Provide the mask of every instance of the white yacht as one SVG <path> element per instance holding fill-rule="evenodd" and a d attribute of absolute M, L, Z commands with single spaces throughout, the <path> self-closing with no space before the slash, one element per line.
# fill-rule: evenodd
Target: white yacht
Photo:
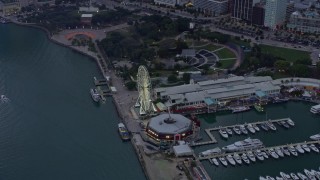
<path fill-rule="evenodd" d="M 299 172 L 298 171 L 297 176 L 302 180 L 308 180 L 308 178 L 303 174 Z"/>
<path fill-rule="evenodd" d="M 261 151 L 261 153 L 265 159 L 268 159 L 269 158 L 268 154 L 264 151 Z"/>
<path fill-rule="evenodd" d="M 276 180 L 285 180 L 281 177 L 280 177 L 276 176 Z"/>
<path fill-rule="evenodd" d="M 313 176 L 311 172 L 309 170 L 305 169 L 304 168 L 304 172 L 309 179 L 312 180 L 316 180 L 315 176 Z"/>
<path fill-rule="evenodd" d="M 95 102 L 99 102 L 101 99 L 101 98 L 100 94 L 99 94 L 97 89 L 93 88 L 92 89 L 91 87 L 90 92 L 92 98 Z"/>
<path fill-rule="evenodd" d="M 235 107 L 231 109 L 233 114 L 234 113 L 242 112 L 250 110 L 250 107 L 248 106 L 238 106 L 240 107 Z"/>
<path fill-rule="evenodd" d="M 200 153 L 199 152 L 199 156 L 206 157 L 212 155 L 220 154 L 221 153 L 221 149 L 218 147 L 216 148 L 207 150 Z"/>
<path fill-rule="evenodd" d="M 247 154 L 248 158 L 253 162 L 257 162 L 256 161 L 255 155 L 251 152 L 253 151 L 248 151 Z"/>
<path fill-rule="evenodd" d="M 320 172 L 316 171 L 312 169 L 310 170 L 312 171 L 310 171 L 312 175 L 316 177 L 318 179 L 320 179 Z"/>
<path fill-rule="evenodd" d="M 317 134 L 310 136 L 310 139 L 317 141 L 320 140 L 320 133 L 318 134 Z"/>
<path fill-rule="evenodd" d="M 263 156 L 261 151 L 260 150 L 256 150 L 255 152 L 254 150 L 254 153 L 257 158 L 258 159 L 262 161 L 264 160 L 264 156 Z"/>
<path fill-rule="evenodd" d="M 320 113 L 320 104 L 318 105 L 312 106 L 310 110 L 311 113 L 316 114 Z"/>
<path fill-rule="evenodd" d="M 244 125 L 240 125 L 240 129 L 243 134 L 248 134 L 248 132 Z"/>
<path fill-rule="evenodd" d="M 294 121 L 293 121 L 290 119 L 288 119 L 287 122 L 290 126 L 294 126 L 295 125 Z"/>
<path fill-rule="evenodd" d="M 291 176 L 293 180 L 299 180 L 299 178 L 296 174 L 292 173 L 290 173 L 290 177 Z"/>
<path fill-rule="evenodd" d="M 228 163 L 224 157 L 219 157 L 220 162 L 225 166 L 229 165 L 228 164 Z"/>
<path fill-rule="evenodd" d="M 260 176 L 259 179 L 260 180 L 268 180 L 264 177 Z"/>
<path fill-rule="evenodd" d="M 287 174 L 283 172 L 280 172 L 280 174 L 283 178 L 287 180 L 288 178 L 288 180 L 291 179 L 290 175 Z"/>
<path fill-rule="evenodd" d="M 276 128 L 272 122 L 268 121 L 267 120 L 266 124 L 271 130 L 276 131 Z"/>
<path fill-rule="evenodd" d="M 222 137 L 227 139 L 228 138 L 228 134 L 226 130 L 222 128 L 219 130 L 219 132 Z"/>
<path fill-rule="evenodd" d="M 250 161 L 245 153 L 243 153 L 241 157 L 242 159 L 246 164 L 250 164 Z"/>
<path fill-rule="evenodd" d="M 310 149 L 311 149 L 316 152 L 319 153 L 319 149 L 313 144 L 311 144 L 309 145 Z"/>
<path fill-rule="evenodd" d="M 307 144 L 303 144 L 301 147 L 305 150 L 303 151 L 310 152 L 311 150 Z"/>
<path fill-rule="evenodd" d="M 212 158 L 212 161 L 214 165 L 219 166 L 219 163 L 217 159 L 216 158 Z"/>
<path fill-rule="evenodd" d="M 252 124 L 252 126 L 255 130 L 256 131 L 260 131 L 260 129 L 256 124 Z"/>
<path fill-rule="evenodd" d="M 278 159 L 279 157 L 279 155 L 275 152 L 273 148 L 269 148 L 271 149 L 268 149 L 268 152 L 273 158 Z"/>
<path fill-rule="evenodd" d="M 292 155 L 297 156 L 298 156 L 298 154 L 296 150 L 293 146 L 289 146 L 288 149 Z"/>
<path fill-rule="evenodd" d="M 233 129 L 234 132 L 239 135 L 241 134 L 240 128 L 238 126 L 234 126 Z"/>
<path fill-rule="evenodd" d="M 242 161 L 240 156 L 236 153 L 234 153 L 233 157 L 235 161 L 239 164 L 242 164 Z"/>
<path fill-rule="evenodd" d="M 302 148 L 301 145 L 298 145 L 295 147 L 298 152 L 302 154 L 305 152 Z"/>
<path fill-rule="evenodd" d="M 280 125 L 288 129 L 289 127 L 290 129 L 290 125 L 286 122 L 284 121 L 280 121 Z"/>
<path fill-rule="evenodd" d="M 255 133 L 255 129 L 253 128 L 252 124 L 248 124 L 247 127 L 247 128 L 250 132 L 254 134 Z"/>
<path fill-rule="evenodd" d="M 231 165 L 236 165 L 236 163 L 232 156 L 232 154 L 231 156 L 230 154 L 226 156 L 226 158 Z"/>
<path fill-rule="evenodd" d="M 283 147 L 281 147 L 282 152 L 286 155 L 289 156 L 290 156 L 290 153 L 288 149 Z"/>
<path fill-rule="evenodd" d="M 260 125 L 263 130 L 268 131 L 270 129 L 268 125 L 265 123 L 261 123 Z"/>
<path fill-rule="evenodd" d="M 228 135 L 232 135 L 233 134 L 231 129 L 227 128 L 226 129 L 226 130 L 228 134 Z"/>
<path fill-rule="evenodd" d="M 233 144 L 223 147 L 223 150 L 230 152 L 241 151 L 251 149 L 255 149 L 263 147 L 263 143 L 259 139 L 255 139 L 247 138 L 247 139 L 240 141 L 238 141 Z"/>
<path fill-rule="evenodd" d="M 284 157 L 284 153 L 282 151 L 280 147 L 276 147 L 275 150 L 275 151 L 280 157 Z"/>
<path fill-rule="evenodd" d="M 276 179 L 270 176 L 266 176 L 266 179 L 269 180 L 274 180 Z"/>

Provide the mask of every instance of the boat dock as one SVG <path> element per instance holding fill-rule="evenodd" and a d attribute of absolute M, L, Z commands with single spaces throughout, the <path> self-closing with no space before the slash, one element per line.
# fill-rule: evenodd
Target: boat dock
<path fill-rule="evenodd" d="M 245 153 L 249 151 L 258 150 L 258 149 L 263 151 L 273 148 L 273 149 L 276 148 L 286 147 L 300 145 L 307 144 L 305 145 L 312 144 L 320 144 L 320 141 L 309 141 L 307 142 L 295 143 L 283 145 L 281 145 L 269 147 L 260 148 L 256 149 L 252 149 L 244 151 L 238 151 L 235 153 L 240 154 L 241 154 Z M 226 153 L 211 155 L 204 157 L 200 157 L 200 156 L 197 158 L 201 161 L 202 160 L 208 160 L 212 158 L 216 158 L 223 157 L 229 155 L 233 155 L 235 152 L 231 152 L 233 153 Z"/>
<path fill-rule="evenodd" d="M 277 119 L 271 120 L 271 119 L 266 121 L 262 121 L 254 122 L 243 124 L 238 124 L 229 126 L 219 127 L 210 128 L 206 129 L 206 133 L 208 131 L 217 131 L 221 129 L 228 128 L 233 128 L 237 126 L 249 124 L 256 125 L 262 124 L 268 122 L 273 122 L 271 123 L 275 122 L 286 121 L 291 120 L 291 118 L 280 118 L 282 119 Z"/>
<path fill-rule="evenodd" d="M 108 80 L 106 79 L 97 79 L 95 76 L 94 78 L 94 83 L 96 86 L 100 86 L 109 85 L 108 82 Z"/>
<path fill-rule="evenodd" d="M 211 140 L 210 141 L 206 141 L 194 143 L 190 144 L 190 146 L 199 146 L 213 144 L 217 143 L 217 141 L 213 135 L 211 134 L 210 129 L 205 129 L 205 131 Z"/>

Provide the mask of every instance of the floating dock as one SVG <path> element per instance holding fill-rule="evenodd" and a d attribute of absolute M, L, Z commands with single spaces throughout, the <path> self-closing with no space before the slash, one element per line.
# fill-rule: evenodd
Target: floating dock
<path fill-rule="evenodd" d="M 205 129 L 205 131 L 210 138 L 211 139 L 210 141 L 206 141 L 194 143 L 190 144 L 190 146 L 199 146 L 213 144 L 217 143 L 217 141 L 213 135 L 211 134 L 210 129 Z"/>
<path fill-rule="evenodd" d="M 198 159 L 201 161 L 202 160 L 208 160 L 214 158 L 224 157 L 228 155 L 233 155 L 234 153 L 241 154 L 245 153 L 249 151 L 259 150 L 263 151 L 273 148 L 273 149 L 276 148 L 286 147 L 288 148 L 290 146 L 294 146 L 306 144 L 306 145 L 311 144 L 320 144 L 320 141 L 309 141 L 307 142 L 295 143 L 283 145 L 274 146 L 270 147 L 267 147 L 255 149 L 249 149 L 245 151 L 239 151 L 230 153 L 226 153 L 211 155 L 204 157 L 200 157 L 199 155 Z"/>

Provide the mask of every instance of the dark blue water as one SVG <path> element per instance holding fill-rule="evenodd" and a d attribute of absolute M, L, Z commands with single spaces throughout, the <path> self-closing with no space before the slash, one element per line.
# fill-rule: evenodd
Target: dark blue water
<path fill-rule="evenodd" d="M 0 24 L 0 94 L 5 94 L 11 101 L 7 103 L 0 103 L 0 179 L 7 180 L 70 180 L 75 179 L 79 180 L 134 179 L 145 179 L 144 175 L 131 144 L 122 142 L 117 133 L 118 116 L 111 100 L 107 100 L 105 104 L 98 106 L 92 102 L 89 91 L 93 84 L 93 76 L 101 76 L 94 61 L 67 48 L 62 47 L 50 42 L 42 31 L 35 29 L 8 24 L 4 25 Z"/>
<path fill-rule="evenodd" d="M 320 133 L 320 116 L 309 113 L 310 107 L 314 104 L 299 102 L 289 102 L 284 104 L 272 105 L 267 106 L 266 109 L 267 114 L 258 113 L 254 110 L 238 114 L 222 113 L 215 115 L 205 115 L 201 116 L 202 122 L 202 128 L 214 127 L 238 124 L 242 124 L 248 122 L 263 121 L 267 119 L 273 119 L 290 117 L 295 123 L 295 127 L 288 129 L 281 127 L 275 123 L 278 131 L 272 132 L 265 132 L 261 129 L 258 133 L 245 136 L 234 135 L 227 140 L 222 139 L 218 132 L 212 132 L 218 141 L 218 144 L 209 146 L 200 147 L 195 149 L 196 152 L 200 152 L 215 147 L 222 147 L 244 139 L 248 137 L 260 139 L 267 146 L 273 146 L 299 142 L 310 141 L 309 136 Z M 262 162 L 251 163 L 250 165 L 232 166 L 224 167 L 220 165 L 219 167 L 212 165 L 207 161 L 203 161 L 204 166 L 211 177 L 218 180 L 242 180 L 246 178 L 250 180 L 258 179 L 260 175 L 264 176 L 269 175 L 274 176 L 281 176 L 278 174 L 282 171 L 287 173 L 292 172 L 303 172 L 303 169 L 317 169 L 320 165 L 320 154 L 313 152 L 300 155 L 297 157 L 286 157 L 275 160 L 271 158 Z M 208 140 L 207 136 L 203 131 L 202 136 Z"/>

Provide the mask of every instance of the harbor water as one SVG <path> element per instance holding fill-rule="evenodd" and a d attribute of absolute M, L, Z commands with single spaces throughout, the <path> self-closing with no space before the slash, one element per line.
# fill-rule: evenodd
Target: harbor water
<path fill-rule="evenodd" d="M 43 31 L 37 29 L 8 24 L 0 24 L 0 94 L 4 94 L 10 101 L 0 101 L 0 180 L 69 180 L 73 179 L 82 180 L 95 180 L 146 179 L 130 141 L 123 144 L 117 132 L 118 115 L 110 97 L 105 104 L 97 105 L 92 101 L 89 90 L 93 85 L 93 76 L 100 77 L 96 63 L 91 59 L 69 49 L 50 42 Z"/>
<path fill-rule="evenodd" d="M 221 137 L 218 131 L 212 131 L 212 133 L 217 139 L 218 143 L 214 145 L 210 145 L 194 148 L 197 153 L 216 147 L 222 147 L 244 139 L 248 137 L 261 139 L 265 146 L 271 146 L 282 145 L 307 141 L 310 141 L 309 136 L 320 133 L 320 116 L 309 113 L 310 107 L 314 104 L 301 102 L 286 102 L 288 103 L 269 105 L 265 107 L 266 113 L 258 113 L 253 109 L 250 111 L 236 114 L 226 113 L 219 113 L 215 115 L 200 115 L 202 129 L 206 128 L 248 123 L 259 121 L 264 121 L 267 119 L 277 119 L 289 117 L 295 122 L 295 126 L 288 129 L 286 129 L 274 123 L 277 128 L 277 131 L 270 131 L 266 132 L 260 128 L 260 132 L 256 132 L 255 134 L 241 135 L 233 135 L 226 140 Z M 270 157 L 262 162 L 258 160 L 254 163 L 251 162 L 250 165 L 235 165 L 237 166 L 228 165 L 228 167 L 211 165 L 208 161 L 202 161 L 208 173 L 213 179 L 224 180 L 230 180 L 257 179 L 261 176 L 265 176 L 269 175 L 274 177 L 279 175 L 281 171 L 286 173 L 295 172 L 303 172 L 303 169 L 318 169 L 320 165 L 320 154 L 313 152 L 301 154 L 297 157 L 292 156 L 280 158 L 276 160 Z M 205 140 L 209 140 L 205 132 L 202 131 L 201 137 Z"/>

